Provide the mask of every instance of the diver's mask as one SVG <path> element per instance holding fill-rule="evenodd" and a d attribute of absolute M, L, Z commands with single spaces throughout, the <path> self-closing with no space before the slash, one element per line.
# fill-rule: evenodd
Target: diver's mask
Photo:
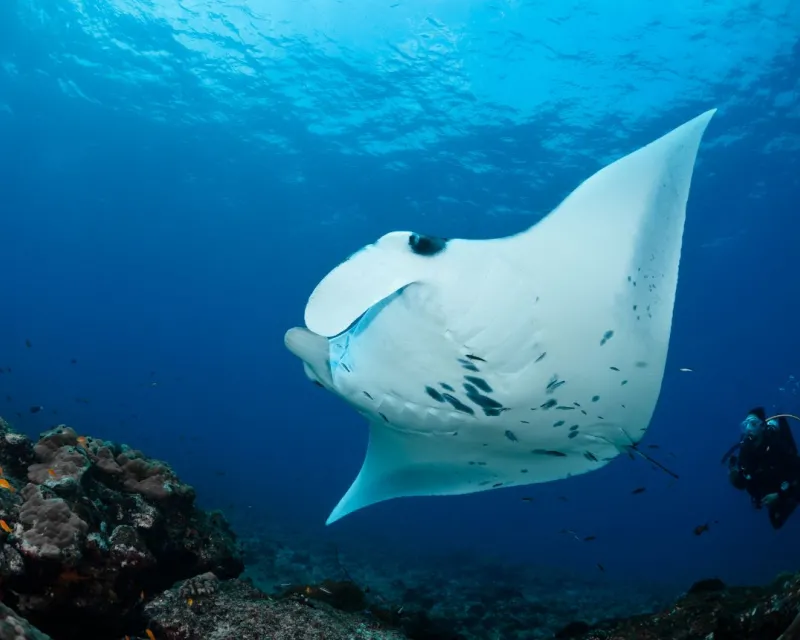
<path fill-rule="evenodd" d="M 764 432 L 765 424 L 757 415 L 749 414 L 741 424 L 742 433 L 744 438 L 756 439 Z"/>

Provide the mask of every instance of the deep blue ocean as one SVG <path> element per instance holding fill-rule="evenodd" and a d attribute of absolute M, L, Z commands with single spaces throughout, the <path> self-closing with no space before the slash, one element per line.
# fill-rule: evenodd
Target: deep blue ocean
<path fill-rule="evenodd" d="M 739 423 L 751 407 L 800 413 L 800 297 L 798 247 L 800 236 L 800 4 L 795 0 L 717 0 L 652 3 L 626 1 L 452 0 L 338 0 L 7 0 L 0 9 L 0 415 L 31 436 L 61 422 L 96 437 L 126 442 L 170 463 L 198 492 L 201 505 L 225 510 L 238 532 L 294 531 L 300 537 L 369 550 L 376 561 L 460 553 L 500 562 L 565 568 L 610 581 L 680 584 L 715 575 L 735 583 L 762 582 L 800 565 L 800 514 L 777 533 L 743 493 L 732 490 L 719 459 L 739 437 Z M 512 234 L 534 224 L 592 172 L 712 107 L 719 108 L 701 144 L 690 196 L 668 363 L 658 407 L 645 439 L 680 480 L 622 456 L 599 471 L 557 482 L 454 497 L 407 498 L 377 504 L 326 527 L 325 520 L 360 468 L 367 442 L 366 422 L 340 400 L 312 386 L 282 340 L 287 328 L 302 324 L 307 297 L 325 274 L 354 251 L 392 230 L 410 229 L 446 237 L 483 238 Z M 597 538 L 589 544 L 559 532 L 566 529 Z"/>

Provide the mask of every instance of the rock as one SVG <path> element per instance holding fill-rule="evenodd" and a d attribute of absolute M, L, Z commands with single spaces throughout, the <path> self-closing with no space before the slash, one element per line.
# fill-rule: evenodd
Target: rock
<path fill-rule="evenodd" d="M 635 640 L 668 638 L 672 640 L 774 640 L 783 634 L 783 640 L 795 640 L 798 636 L 800 621 L 795 622 L 800 601 L 800 573 L 765 587 L 725 587 L 721 581 L 714 579 L 699 582 L 670 608 L 657 613 L 596 625 L 589 631 L 576 637 L 582 640 Z"/>
<path fill-rule="evenodd" d="M 276 601 L 242 581 L 238 580 L 214 581 L 214 588 L 208 590 L 208 583 L 200 587 L 192 582 L 207 582 L 198 577 L 178 585 L 148 603 L 144 610 L 147 626 L 157 638 L 168 638 L 172 640 L 281 640 L 402 640 L 407 637 L 395 631 L 382 628 L 377 622 L 336 610 L 324 603 L 299 596 Z"/>
<path fill-rule="evenodd" d="M 151 597 L 172 586 L 175 582 L 210 572 L 221 578 L 238 577 L 244 568 L 232 531 L 220 513 L 206 513 L 194 506 L 195 491 L 180 480 L 168 465 L 129 447 L 81 436 L 65 425 L 43 434 L 37 443 L 12 433 L 6 423 L 0 423 L 0 458 L 10 489 L 0 490 L 0 515 L 10 531 L 0 529 L 0 579 L 5 603 L 57 640 L 87 639 L 87 628 L 98 638 L 122 638 L 139 624 L 143 605 Z"/>
<path fill-rule="evenodd" d="M 40 632 L 13 611 L 0 602 L 0 640 L 51 640 L 50 637 Z"/>

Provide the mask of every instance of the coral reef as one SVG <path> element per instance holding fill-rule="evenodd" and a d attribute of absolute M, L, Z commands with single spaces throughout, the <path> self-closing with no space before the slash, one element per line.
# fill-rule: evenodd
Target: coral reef
<path fill-rule="evenodd" d="M 0 640 L 50 640 L 50 638 L 33 627 L 29 623 L 0 602 Z"/>
<path fill-rule="evenodd" d="M 380 565 L 342 555 L 337 547 L 301 544 L 297 536 L 283 542 L 278 535 L 255 535 L 246 541 L 244 551 L 253 563 L 242 580 L 243 554 L 226 520 L 218 513 L 206 513 L 196 507 L 194 489 L 180 481 L 169 466 L 127 446 L 81 436 L 65 425 L 44 433 L 35 444 L 0 422 L 0 640 L 107 640 L 125 637 L 154 640 L 404 640 L 661 640 L 800 640 L 800 575 L 785 575 L 766 587 L 730 588 L 715 578 L 698 582 L 673 604 L 655 595 L 625 593 L 609 584 L 503 566 L 468 558 L 427 559 L 415 568 L 382 553 Z"/>
<path fill-rule="evenodd" d="M 162 594 L 147 604 L 145 608 L 149 628 L 156 638 L 168 638 L 172 640 L 226 640 L 233 638 L 245 640 L 402 640 L 406 636 L 359 616 L 339 610 L 319 600 L 313 600 L 295 593 L 278 600 L 271 598 L 245 582 L 238 580 L 218 581 L 212 589 L 209 584 L 216 579 L 205 576 L 187 581 Z M 194 584 L 198 580 L 203 583 L 200 588 Z"/>
<path fill-rule="evenodd" d="M 698 582 L 671 606 L 659 612 L 625 619 L 604 621 L 593 626 L 581 623 L 574 623 L 555 635 L 561 640 L 660 640 L 666 638 L 673 640 L 797 640 L 800 623 L 798 612 L 800 604 L 800 574 L 779 577 L 771 585 L 764 587 L 726 587 L 721 581 L 713 579 Z"/>
<path fill-rule="evenodd" d="M 64 425 L 43 434 L 35 444 L 0 421 L 0 465 L 4 474 L 0 497 L 0 581 L 3 601 L 43 631 L 61 640 L 86 637 L 87 626 L 99 637 L 122 637 L 128 629 L 139 625 L 147 600 L 179 581 L 212 571 L 220 578 L 235 578 L 244 570 L 234 535 L 220 513 L 204 513 L 194 505 L 194 489 L 182 483 L 165 463 L 153 460 L 127 446 L 80 436 Z"/>

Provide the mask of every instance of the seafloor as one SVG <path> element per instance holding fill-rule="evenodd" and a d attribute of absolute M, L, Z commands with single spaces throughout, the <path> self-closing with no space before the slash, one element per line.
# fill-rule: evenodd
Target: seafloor
<path fill-rule="evenodd" d="M 83 436 L 63 425 L 46 433 L 35 443 L 0 421 L 0 640 L 46 639 L 61 640 L 345 640 L 367 639 L 454 640 L 520 640 L 546 638 L 597 640 L 800 640 L 800 574 L 783 576 L 767 587 L 729 588 L 715 579 L 698 582 L 675 602 L 634 590 L 544 571 L 462 559 L 457 571 L 421 563 L 415 567 L 405 562 L 375 568 L 365 560 L 341 554 L 333 545 L 303 544 L 297 536 L 262 535 L 238 539 L 223 514 L 199 509 L 193 488 L 181 482 L 169 466 L 127 446 Z"/>

